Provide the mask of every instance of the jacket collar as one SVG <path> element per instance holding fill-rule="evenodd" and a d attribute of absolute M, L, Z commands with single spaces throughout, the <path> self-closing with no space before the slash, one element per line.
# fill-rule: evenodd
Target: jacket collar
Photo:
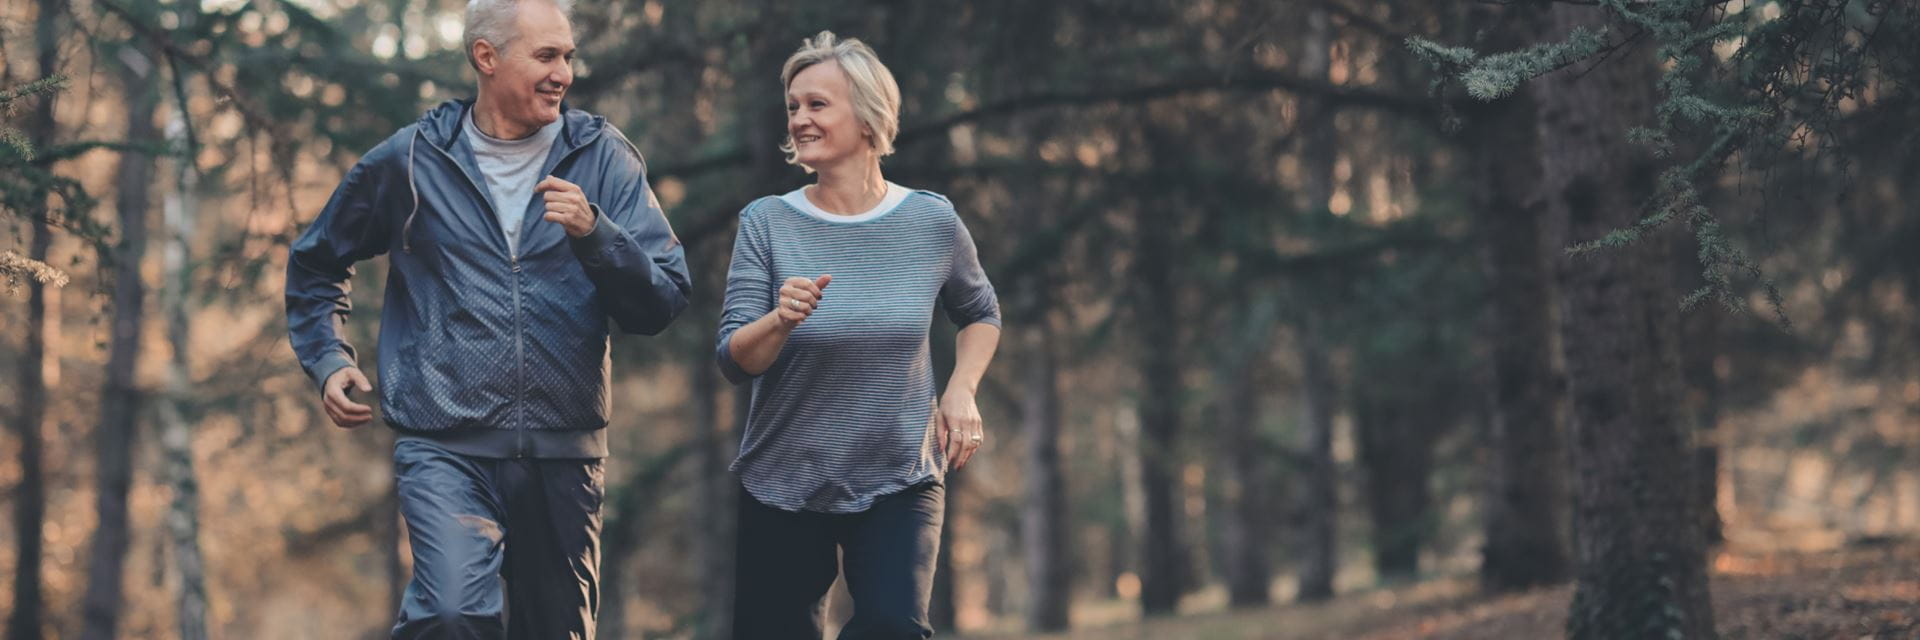
<path fill-rule="evenodd" d="M 418 128 L 428 142 L 444 150 L 449 150 L 460 133 L 463 120 L 474 103 L 474 99 L 457 99 L 444 102 L 424 114 L 418 122 Z M 605 127 L 605 118 L 573 107 L 563 101 L 560 108 L 564 123 L 560 139 L 568 152 L 591 143 L 600 136 Z"/>

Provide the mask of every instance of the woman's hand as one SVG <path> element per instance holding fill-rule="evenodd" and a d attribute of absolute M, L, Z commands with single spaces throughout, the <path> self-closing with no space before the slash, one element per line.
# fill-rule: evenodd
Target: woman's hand
<path fill-rule="evenodd" d="M 783 328 L 790 330 L 796 327 L 810 316 L 819 306 L 824 297 L 823 291 L 832 280 L 832 275 L 823 275 L 814 281 L 803 277 L 792 277 L 787 279 L 779 291 L 780 295 L 776 305 L 775 313 Z"/>
<path fill-rule="evenodd" d="M 956 387 L 949 389 L 940 402 L 936 413 L 938 434 L 937 439 L 945 453 L 951 469 L 958 470 L 966 464 L 983 443 L 984 437 L 983 424 L 972 392 Z"/>

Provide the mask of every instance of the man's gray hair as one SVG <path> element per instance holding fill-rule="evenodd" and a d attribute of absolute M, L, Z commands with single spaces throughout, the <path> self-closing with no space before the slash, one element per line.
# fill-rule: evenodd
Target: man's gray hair
<path fill-rule="evenodd" d="M 518 5 L 523 2 L 539 1 L 548 2 L 557 7 L 571 22 L 574 0 L 469 0 L 465 14 L 463 45 L 468 62 L 477 69 L 477 62 L 473 57 L 473 45 L 480 40 L 487 40 L 496 50 L 504 51 L 511 42 L 519 37 L 515 27 Z"/>

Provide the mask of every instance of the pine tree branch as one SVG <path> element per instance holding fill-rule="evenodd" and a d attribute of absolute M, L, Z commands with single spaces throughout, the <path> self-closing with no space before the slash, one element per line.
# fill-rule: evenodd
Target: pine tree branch
<path fill-rule="evenodd" d="M 1174 75 L 1180 79 L 1144 86 L 1042 92 L 1010 98 L 903 129 L 896 138 L 896 144 L 904 145 L 920 139 L 942 136 L 954 127 L 1038 109 L 1140 102 L 1216 92 L 1254 92 L 1278 90 L 1317 97 L 1332 106 L 1375 109 L 1409 116 L 1426 117 L 1438 113 L 1438 103 L 1432 99 L 1302 78 L 1285 73 L 1263 70 L 1238 72 L 1223 78 L 1217 70 L 1204 70 Z M 737 148 L 681 165 L 666 165 L 650 172 L 650 178 L 686 177 L 745 164 L 750 156 L 745 148 Z"/>
<path fill-rule="evenodd" d="M 238 111 L 249 128 L 267 131 L 277 131 L 276 125 L 265 110 L 255 103 L 243 92 L 218 78 L 206 59 L 189 51 L 178 45 L 165 30 L 145 23 L 140 16 L 119 4 L 117 0 L 93 0 L 94 4 L 119 17 L 138 35 L 146 39 L 169 60 L 184 62 L 198 71 L 207 84 Z M 177 62 L 173 66 L 178 73 Z"/>
<path fill-rule="evenodd" d="M 4 284 L 7 292 L 11 293 L 17 290 L 25 280 L 30 279 L 44 285 L 56 287 L 63 287 L 69 283 L 69 276 L 44 262 L 21 255 L 10 249 L 0 252 L 0 283 Z"/>
<path fill-rule="evenodd" d="M 1322 0 L 1315 5 L 1342 19 L 1346 25 L 1358 28 L 1360 31 L 1372 34 L 1377 37 L 1390 42 L 1403 42 L 1413 34 L 1395 28 L 1344 4 L 1338 0 Z"/>

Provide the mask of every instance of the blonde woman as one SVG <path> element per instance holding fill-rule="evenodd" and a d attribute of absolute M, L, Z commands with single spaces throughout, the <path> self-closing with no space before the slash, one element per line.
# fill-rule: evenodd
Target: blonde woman
<path fill-rule="evenodd" d="M 816 175 L 816 183 L 783 195 L 760 198 L 742 212 L 729 274 L 715 357 L 730 382 L 753 384 L 752 402 L 734 470 L 741 479 L 735 630 L 740 638 L 821 638 L 825 596 L 839 571 L 839 548 L 856 610 L 840 638 L 927 638 L 933 634 L 926 618 L 944 508 L 944 474 L 965 466 L 985 440 L 974 393 L 999 341 L 998 303 L 965 226 L 946 197 L 885 181 L 880 164 L 898 131 L 899 90 L 890 72 L 867 45 L 822 31 L 788 59 L 782 71 L 788 117 L 787 160 Z M 928 344 L 931 317 L 937 305 L 959 326 L 956 363 L 945 394 L 937 400 Z"/>

